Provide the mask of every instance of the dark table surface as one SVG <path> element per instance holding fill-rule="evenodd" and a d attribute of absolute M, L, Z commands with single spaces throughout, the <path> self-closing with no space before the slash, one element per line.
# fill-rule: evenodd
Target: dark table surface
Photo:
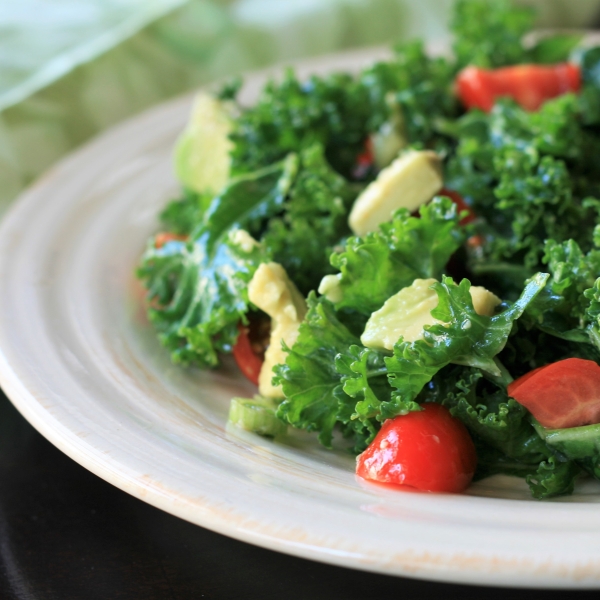
<path fill-rule="evenodd" d="M 508 590 L 432 583 L 349 570 L 303 560 L 245 544 L 188 523 L 152 507 L 126 494 L 90 473 L 57 450 L 30 426 L 0 392 L 0 600 L 69 600 L 74 599 L 95 600 L 182 600 L 193 599 L 288 600 L 417 599 L 440 598 L 521 600 L 599 598 L 600 592 Z"/>

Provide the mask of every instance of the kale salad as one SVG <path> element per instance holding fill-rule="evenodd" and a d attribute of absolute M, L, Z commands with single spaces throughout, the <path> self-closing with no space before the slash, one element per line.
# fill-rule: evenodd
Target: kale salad
<path fill-rule="evenodd" d="M 501 473 L 525 478 L 535 499 L 571 493 L 579 476 L 600 477 L 600 49 L 574 34 L 529 35 L 536 15 L 503 1 L 459 0 L 454 8 L 452 51 L 445 57 L 431 57 L 421 41 L 398 45 L 390 58 L 354 74 L 338 73 L 299 81 L 292 70 L 266 84 L 254 106 L 238 103 L 240 81 L 230 82 L 213 95 L 199 94 L 189 123 L 176 145 L 175 162 L 183 193 L 161 212 L 161 232 L 150 239 L 137 273 L 146 288 L 149 317 L 175 364 L 217 368 L 223 354 L 232 353 L 242 372 L 259 387 L 255 398 L 233 398 L 229 420 L 256 433 L 277 437 L 291 427 L 312 431 L 327 448 L 338 436 L 357 457 L 357 474 L 366 479 L 431 491 L 460 492 L 474 479 Z"/>

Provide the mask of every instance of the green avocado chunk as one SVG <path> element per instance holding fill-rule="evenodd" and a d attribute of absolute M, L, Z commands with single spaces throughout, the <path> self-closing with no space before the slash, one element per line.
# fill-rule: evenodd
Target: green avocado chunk
<path fill-rule="evenodd" d="M 385 302 L 382 308 L 372 314 L 367 323 L 361 341 L 366 347 L 371 348 L 392 350 L 396 342 L 401 336 L 405 341 L 412 342 L 423 337 L 423 325 L 434 325 L 437 321 L 431 316 L 431 312 L 438 304 L 438 295 L 431 287 L 437 280 L 431 279 L 416 279 L 412 285 L 404 288 Z"/>

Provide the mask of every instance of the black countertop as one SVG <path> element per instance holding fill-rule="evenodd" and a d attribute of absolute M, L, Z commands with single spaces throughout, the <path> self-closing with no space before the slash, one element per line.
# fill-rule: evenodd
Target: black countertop
<path fill-rule="evenodd" d="M 462 600 L 499 599 L 520 600 L 598 598 L 600 592 L 510 590 L 442 584 L 397 578 L 334 567 L 284 555 L 236 541 L 178 519 L 131 497 L 87 471 L 56 449 L 30 426 L 0 392 L 0 600 L 95 600 L 182 600 L 203 598 L 218 600 L 317 600 L 458 598 Z"/>

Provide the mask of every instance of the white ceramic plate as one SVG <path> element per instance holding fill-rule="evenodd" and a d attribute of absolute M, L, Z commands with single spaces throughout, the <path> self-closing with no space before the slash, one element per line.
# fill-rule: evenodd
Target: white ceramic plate
<path fill-rule="evenodd" d="M 282 552 L 349 567 L 437 580 L 514 586 L 591 587 L 600 585 L 600 488 L 590 481 L 572 497 L 552 502 L 532 501 L 520 480 L 498 477 L 473 485 L 469 495 L 440 495 L 396 492 L 376 487 L 363 487 L 355 480 L 351 455 L 321 450 L 313 437 L 297 433 L 281 444 L 225 427 L 230 397 L 254 392 L 230 366 L 213 373 L 185 370 L 172 366 L 143 316 L 140 290 L 132 274 L 148 235 L 156 229 L 156 214 L 178 187 L 171 174 L 170 155 L 173 142 L 186 121 L 191 99 L 186 97 L 158 108 L 112 130 L 67 159 L 24 195 L 6 218 L 0 231 L 0 384 L 25 417 L 56 446 L 97 475 L 137 497 L 182 518 L 230 536 Z M 357 53 L 303 65 L 302 73 L 355 66 L 371 56 Z M 264 76 L 253 76 L 245 93 L 250 102 Z"/>

